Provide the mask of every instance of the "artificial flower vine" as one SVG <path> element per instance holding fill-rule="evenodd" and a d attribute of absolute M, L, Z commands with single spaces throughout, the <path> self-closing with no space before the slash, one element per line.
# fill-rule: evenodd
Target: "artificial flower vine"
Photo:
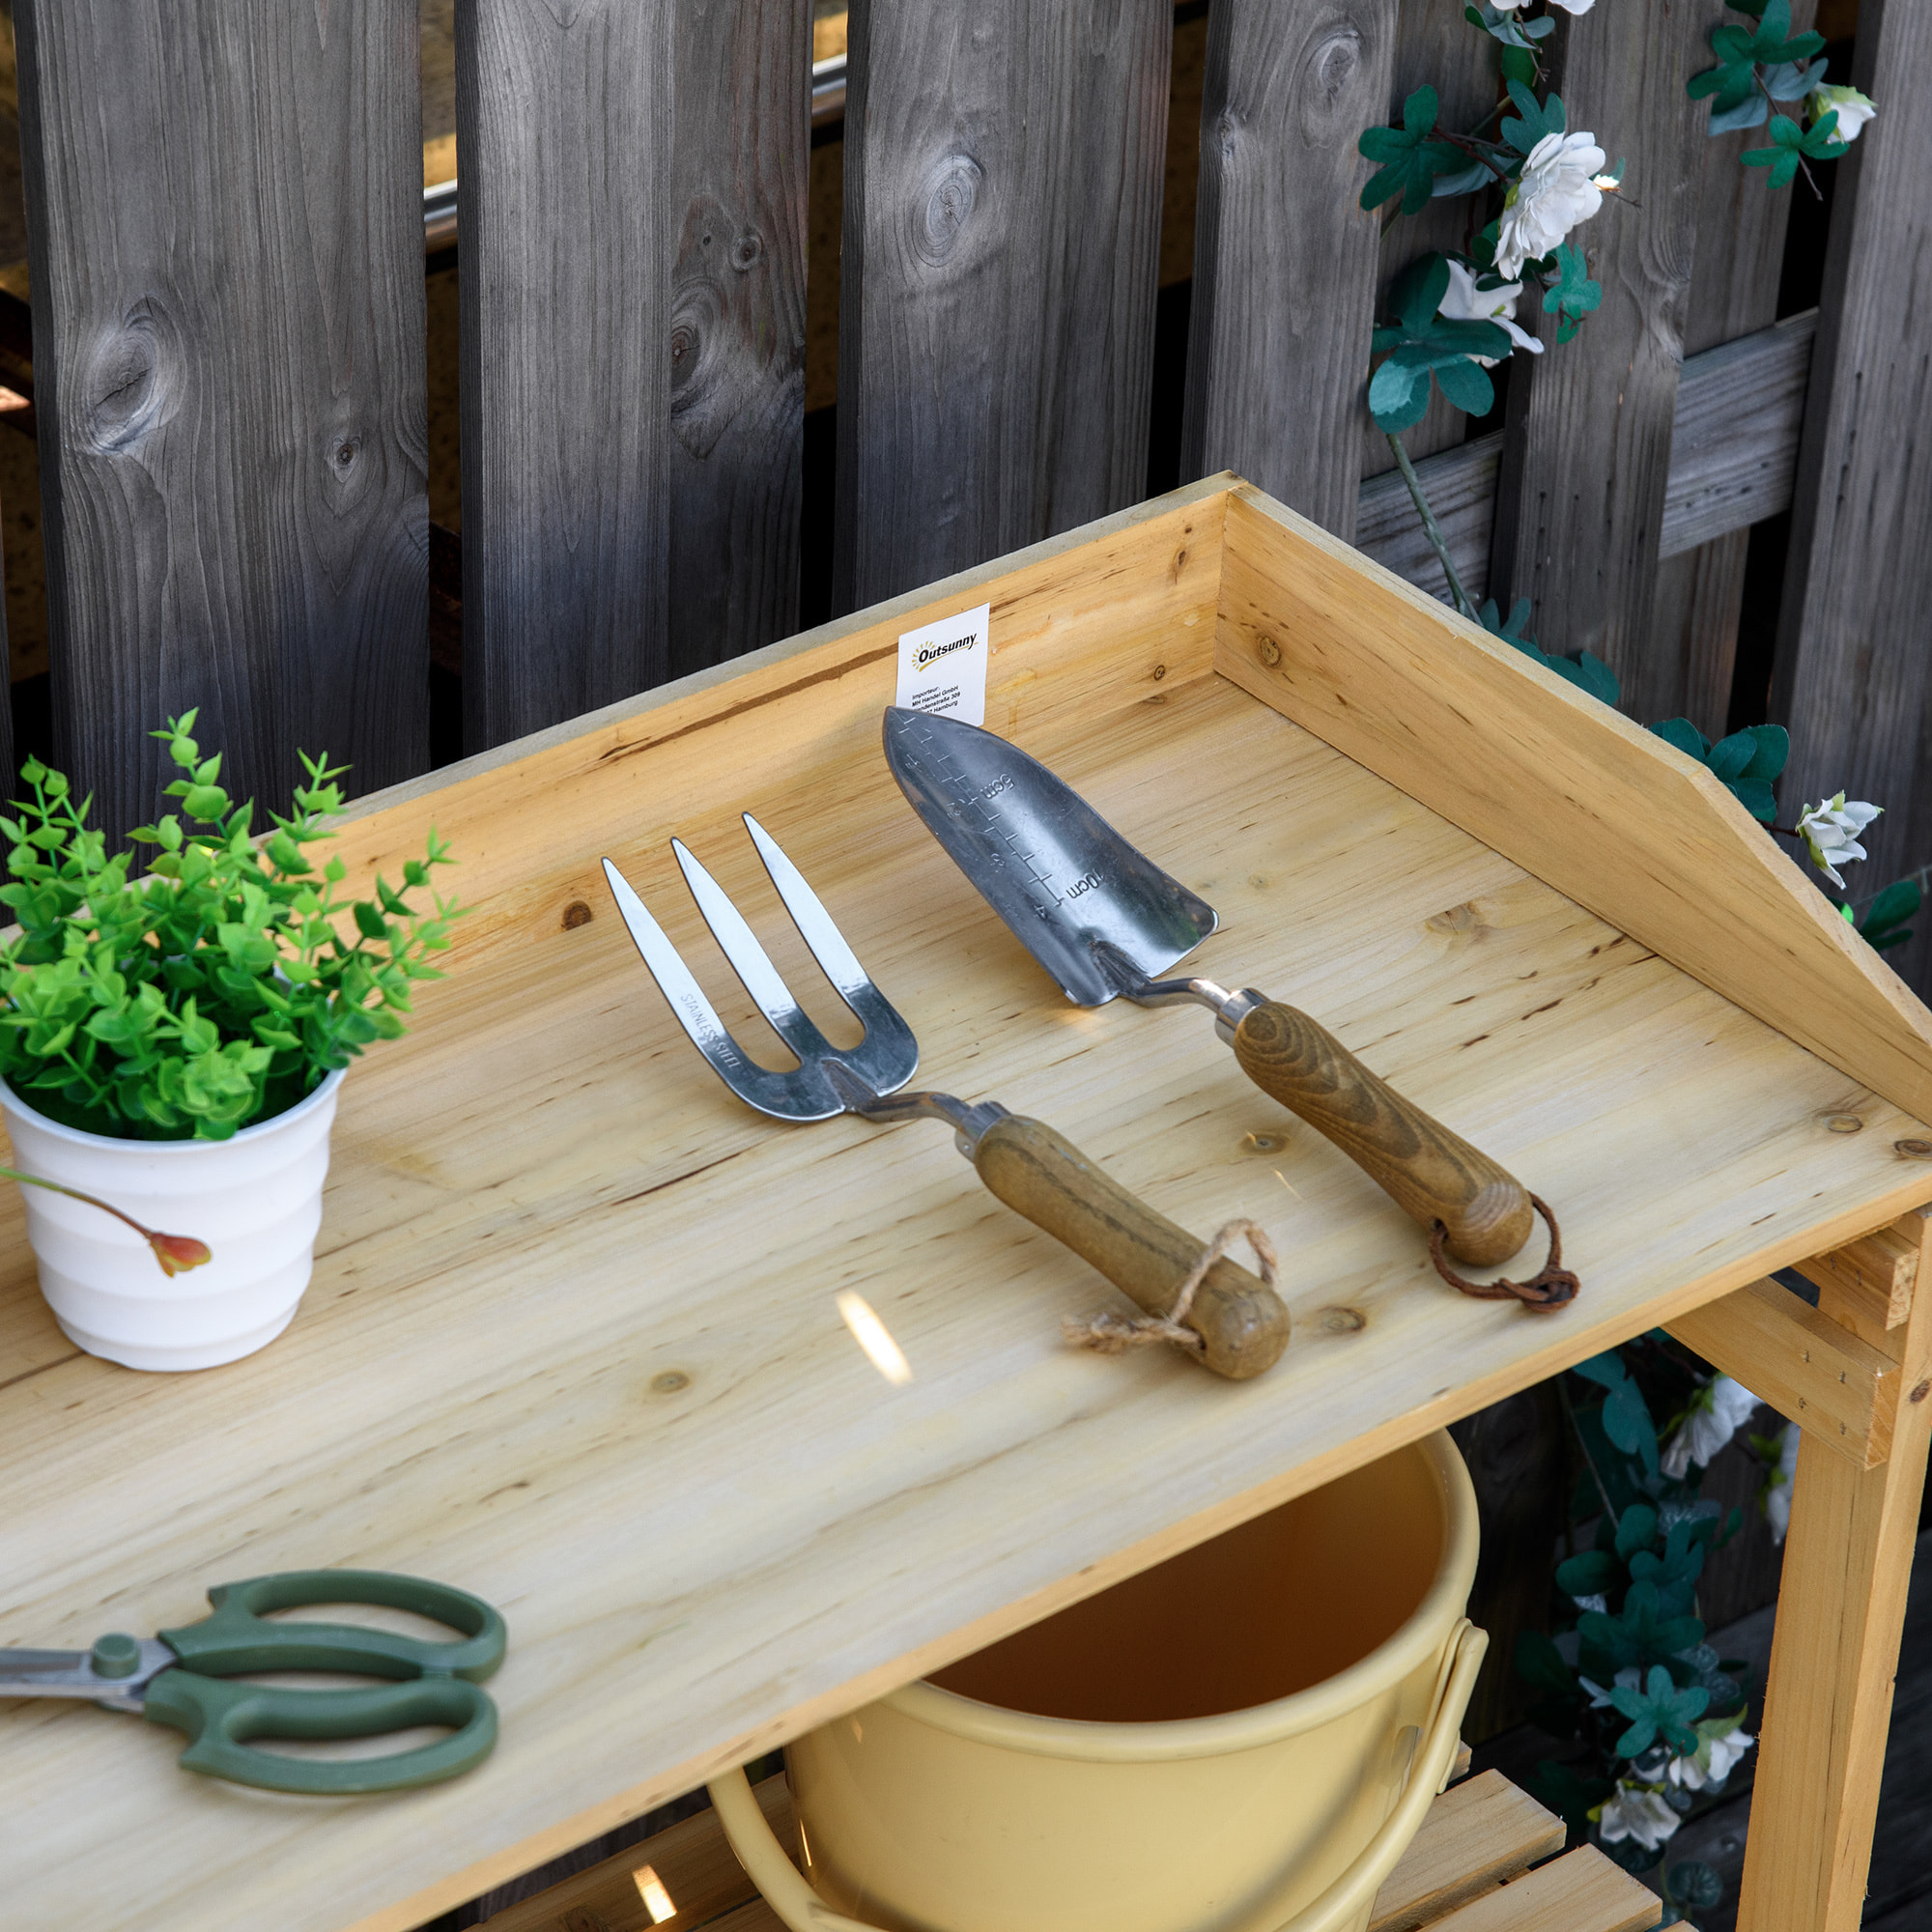
<path fill-rule="evenodd" d="M 1570 129 L 1561 97 L 1535 91 L 1543 78 L 1541 45 L 1557 24 L 1550 7 L 1585 14 L 1596 0 L 1488 0 L 1464 8 L 1464 17 L 1496 44 L 1500 99 L 1477 127 L 1462 134 L 1441 129 L 1436 90 L 1423 86 L 1406 99 L 1401 126 L 1367 129 L 1358 148 L 1378 166 L 1359 197 L 1365 211 L 1388 207 L 1385 227 L 1448 196 L 1471 199 L 1464 248 L 1424 254 L 1394 276 L 1372 345 L 1369 412 L 1387 440 L 1459 611 L 1603 702 L 1617 704 L 1622 689 L 1612 669 L 1587 650 L 1573 659 L 1544 652 L 1526 632 L 1530 603 L 1520 599 L 1504 619 L 1494 599 L 1478 606 L 1465 589 L 1400 433 L 1423 419 L 1435 391 L 1466 415 L 1487 415 L 1496 405 L 1491 371 L 1519 352 L 1540 356 L 1547 343 L 1518 323 L 1519 303 L 1533 293 L 1555 323 L 1555 344 L 1571 344 L 1604 297 L 1574 236 L 1622 185 L 1624 162 L 1605 171 L 1605 151 L 1591 131 Z M 1691 99 L 1712 100 L 1711 133 L 1769 124 L 1771 146 L 1746 151 L 1744 163 L 1765 169 L 1771 188 L 1784 188 L 1812 160 L 1835 159 L 1878 111 L 1857 89 L 1826 85 L 1822 35 L 1790 33 L 1790 0 L 1728 0 L 1752 25 L 1722 24 L 1711 34 L 1717 64 L 1688 83 Z M 1772 785 L 1789 758 L 1789 739 L 1779 726 L 1756 725 L 1711 743 L 1686 719 L 1668 720 L 1650 728 L 1715 774 L 1757 819 L 1799 843 L 1821 871 L 1843 890 L 1838 864 L 1867 856 L 1858 838 L 1881 808 L 1839 795 L 1804 809 L 1796 826 L 1777 826 Z M 1878 896 L 1864 922 L 1844 915 L 1878 950 L 1903 943 L 1922 896 L 1917 881 L 1901 881 Z"/>

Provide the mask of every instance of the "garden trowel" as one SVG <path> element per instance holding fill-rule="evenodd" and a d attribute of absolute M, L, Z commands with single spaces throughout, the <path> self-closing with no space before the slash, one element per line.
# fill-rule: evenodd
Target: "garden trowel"
<path fill-rule="evenodd" d="M 1311 1017 L 1250 988 L 1233 992 L 1204 978 L 1159 979 L 1217 928 L 1215 909 L 1135 849 L 1049 769 L 993 733 L 949 718 L 893 706 L 885 714 L 884 742 L 889 767 L 923 822 L 999 915 L 1075 1004 L 1096 1008 L 1122 994 L 1144 1007 L 1189 1000 L 1214 1011 L 1218 1031 L 1253 1082 L 1346 1151 L 1458 1261 L 1480 1266 L 1499 1265 L 1525 1245 L 1540 1204 L 1506 1171 L 1395 1092 Z M 1536 1306 L 1558 1306 L 1576 1292 L 1554 1255 L 1537 1283 L 1493 1285 Z"/>

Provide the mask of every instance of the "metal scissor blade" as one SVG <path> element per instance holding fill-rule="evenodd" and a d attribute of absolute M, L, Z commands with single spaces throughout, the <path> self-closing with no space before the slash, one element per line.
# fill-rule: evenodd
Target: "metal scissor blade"
<path fill-rule="evenodd" d="M 82 1651 L 65 1651 L 12 1649 L 0 1649 L 0 1680 L 18 1675 L 31 1675 L 40 1673 L 77 1670 L 87 1663 L 89 1653 Z"/>
<path fill-rule="evenodd" d="M 1126 989 L 1094 950 L 1105 941 L 1151 980 L 1163 973 L 1217 929 L 1213 907 L 1149 861 L 1052 772 L 998 736 L 956 720 L 893 706 L 885 713 L 884 741 L 889 767 L 923 822 L 995 911 L 1077 1005 L 1101 1006 Z"/>
<path fill-rule="evenodd" d="M 805 1066 L 779 1074 L 758 1065 L 740 1050 L 674 947 L 613 863 L 608 857 L 601 861 L 611 891 L 638 950 L 689 1038 L 726 1086 L 754 1108 L 781 1119 L 810 1122 L 829 1118 L 846 1109 L 822 1073 Z"/>
<path fill-rule="evenodd" d="M 0 1650 L 0 1697 L 49 1697 L 83 1698 L 104 1703 L 124 1711 L 140 1711 L 148 1683 L 161 1671 L 174 1666 L 180 1661 L 171 1647 L 158 1639 L 141 1639 L 131 1670 L 113 1678 L 97 1668 L 92 1651 Z"/>

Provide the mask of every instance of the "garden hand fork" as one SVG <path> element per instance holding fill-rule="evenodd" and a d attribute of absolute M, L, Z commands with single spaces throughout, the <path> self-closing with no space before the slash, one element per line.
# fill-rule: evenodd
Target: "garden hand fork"
<path fill-rule="evenodd" d="M 946 1121 L 990 1192 L 1096 1267 L 1152 1316 L 1179 1319 L 1189 1352 L 1224 1378 L 1244 1380 L 1272 1365 L 1287 1343 L 1290 1317 L 1270 1285 L 1217 1255 L 1181 1310 L 1179 1296 L 1208 1247 L 1139 1201 L 1049 1127 L 988 1101 L 971 1105 L 945 1093 L 901 1093 L 918 1065 L 915 1035 L 865 971 L 803 876 L 760 825 L 747 813 L 743 819 L 783 904 L 826 976 L 866 1030 L 857 1047 L 836 1049 L 805 1013 L 732 901 L 680 839 L 671 846 L 698 908 L 748 993 L 799 1064 L 788 1071 L 772 1071 L 753 1063 L 731 1037 L 679 953 L 610 858 L 603 861 L 606 877 L 632 936 L 684 1031 L 727 1087 L 750 1106 L 780 1119 L 809 1123 L 847 1112 L 880 1122 L 922 1117 Z"/>

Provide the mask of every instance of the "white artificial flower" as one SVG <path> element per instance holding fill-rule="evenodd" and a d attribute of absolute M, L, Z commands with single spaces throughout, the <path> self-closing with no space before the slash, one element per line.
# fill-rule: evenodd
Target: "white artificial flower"
<path fill-rule="evenodd" d="M 1672 1783 L 1684 1789 L 1698 1790 L 1721 1786 L 1731 1771 L 1756 1741 L 1740 1726 L 1721 1736 L 1700 1736 L 1699 1750 L 1690 1756 L 1672 1758 L 1666 1768 L 1666 1774 Z"/>
<path fill-rule="evenodd" d="M 1797 1424 L 1789 1423 L 1780 1436 L 1778 1464 L 1768 1479 L 1763 1494 L 1764 1508 L 1775 1545 L 1782 1545 L 1788 1530 L 1793 1484 L 1802 1435 Z"/>
<path fill-rule="evenodd" d="M 1452 320 L 1492 322 L 1504 328 L 1516 346 L 1541 355 L 1544 344 L 1515 322 L 1516 302 L 1521 292 L 1521 283 L 1507 283 L 1487 291 L 1478 290 L 1475 275 L 1463 262 L 1448 260 L 1449 285 L 1438 307 L 1438 314 Z M 1484 367 L 1495 367 L 1499 357 L 1475 356 Z"/>
<path fill-rule="evenodd" d="M 1868 856 L 1858 838 L 1884 809 L 1858 800 L 1848 804 L 1843 791 L 1814 807 L 1806 806 L 1796 829 L 1804 839 L 1813 864 L 1841 889 L 1845 884 L 1833 862 L 1862 860 Z"/>
<path fill-rule="evenodd" d="M 1707 1467 L 1749 1418 L 1760 1401 L 1752 1392 L 1725 1375 L 1719 1375 L 1694 1394 L 1684 1418 L 1664 1450 L 1662 1465 L 1664 1473 L 1676 1481 L 1684 1479 L 1691 1463 Z"/>
<path fill-rule="evenodd" d="M 1589 132 L 1550 133 L 1541 138 L 1527 156 L 1519 180 L 1512 185 L 1501 220 L 1496 261 L 1496 271 L 1509 279 L 1519 276 L 1525 261 L 1540 259 L 1554 250 L 1577 225 L 1596 213 L 1604 196 L 1594 178 L 1605 163 L 1606 156 Z"/>
<path fill-rule="evenodd" d="M 1826 85 L 1814 89 L 1809 99 L 1812 122 L 1818 121 L 1829 111 L 1836 109 L 1838 116 L 1833 132 L 1836 139 L 1847 144 L 1856 140 L 1865 125 L 1876 116 L 1876 105 L 1870 99 L 1850 85 Z"/>
<path fill-rule="evenodd" d="M 1588 14 L 1596 0 L 1554 0 L 1554 4 L 1560 5 L 1573 14 Z M 1525 4 L 1525 0 L 1490 0 L 1498 13 L 1513 13 Z"/>
<path fill-rule="evenodd" d="M 1600 1836 L 1607 1843 L 1632 1838 L 1647 1850 L 1656 1851 L 1677 1831 L 1683 1819 L 1661 1793 L 1620 1780 L 1615 1794 L 1599 1808 Z"/>

